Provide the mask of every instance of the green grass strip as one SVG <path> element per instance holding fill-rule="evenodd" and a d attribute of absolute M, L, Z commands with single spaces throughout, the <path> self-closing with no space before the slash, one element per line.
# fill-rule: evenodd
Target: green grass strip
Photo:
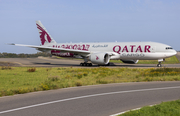
<path fill-rule="evenodd" d="M 175 100 L 177 101 L 163 102 L 161 104 L 153 106 L 146 106 L 138 110 L 130 111 L 120 115 L 118 116 L 180 116 L 180 100 Z"/>
<path fill-rule="evenodd" d="M 71 67 L 67 68 L 46 68 L 38 67 L 40 68 L 22 67 L 1 67 L 0 70 L 0 96 L 6 96 L 10 95 L 26 93 L 30 92 L 48 90 L 53 89 L 57 89 L 71 87 L 80 86 L 93 85 L 102 84 L 115 83 L 134 82 L 138 82 L 159 81 L 179 81 L 180 79 L 180 68 L 151 68 L 147 69 L 143 68 L 109 68 L 105 67 L 91 68 L 75 68 Z"/>

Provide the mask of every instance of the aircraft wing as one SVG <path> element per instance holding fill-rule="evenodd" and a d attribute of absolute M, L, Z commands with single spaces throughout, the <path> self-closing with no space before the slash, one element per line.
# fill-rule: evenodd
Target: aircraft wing
<path fill-rule="evenodd" d="M 71 49 L 57 48 L 49 47 L 45 46 L 41 46 L 27 45 L 21 44 L 17 44 L 11 43 L 13 44 L 8 44 L 11 45 L 22 46 L 34 48 L 41 50 L 56 50 L 66 52 L 77 53 L 81 54 L 80 53 L 86 54 L 90 54 L 92 52 L 88 51 L 78 50 Z"/>

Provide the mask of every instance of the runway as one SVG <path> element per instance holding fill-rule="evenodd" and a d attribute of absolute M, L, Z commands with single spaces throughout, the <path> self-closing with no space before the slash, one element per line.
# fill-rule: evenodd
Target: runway
<path fill-rule="evenodd" d="M 21 115 L 26 116 L 33 116 L 31 115 L 40 116 L 71 116 L 69 115 L 78 116 L 107 116 L 131 109 L 138 108 L 143 106 L 157 104 L 163 101 L 167 101 L 176 100 L 180 98 L 180 82 L 139 82 L 135 83 L 128 83 L 114 84 L 100 85 L 81 87 L 77 87 L 64 89 L 52 90 L 48 91 L 31 93 L 0 98 L 0 116 L 19 116 Z"/>
<path fill-rule="evenodd" d="M 12 66 L 16 66 L 33 67 L 76 67 L 89 68 L 98 67 L 98 65 L 93 64 L 93 66 L 92 67 L 80 66 L 80 63 L 84 61 L 83 60 L 71 59 L 65 59 L 49 58 L 40 57 L 38 58 L 0 58 L 0 66 L 5 66 L 9 65 Z M 110 66 L 106 66 L 111 68 L 116 67 L 122 67 L 139 68 L 146 68 L 144 67 L 148 68 L 157 67 L 157 64 L 126 64 L 122 63 L 124 64 L 116 63 L 110 63 Z M 180 67 L 180 64 L 162 64 L 162 67 Z"/>

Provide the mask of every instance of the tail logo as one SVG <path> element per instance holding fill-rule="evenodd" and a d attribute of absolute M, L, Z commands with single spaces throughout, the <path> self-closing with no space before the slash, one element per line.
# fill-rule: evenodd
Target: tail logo
<path fill-rule="evenodd" d="M 45 42 L 49 42 L 49 44 L 52 40 L 48 33 L 40 26 L 37 24 L 36 24 L 38 29 L 42 31 L 38 33 L 40 33 L 41 43 L 43 46 Z"/>

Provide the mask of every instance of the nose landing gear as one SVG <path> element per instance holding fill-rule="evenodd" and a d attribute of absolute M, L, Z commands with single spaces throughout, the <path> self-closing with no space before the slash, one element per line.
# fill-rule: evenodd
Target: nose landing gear
<path fill-rule="evenodd" d="M 159 64 L 158 62 L 157 67 L 162 67 L 161 63 L 166 60 L 164 59 L 158 59 Z"/>
<path fill-rule="evenodd" d="M 157 67 L 162 67 L 161 63 L 160 61 L 157 65 Z"/>

